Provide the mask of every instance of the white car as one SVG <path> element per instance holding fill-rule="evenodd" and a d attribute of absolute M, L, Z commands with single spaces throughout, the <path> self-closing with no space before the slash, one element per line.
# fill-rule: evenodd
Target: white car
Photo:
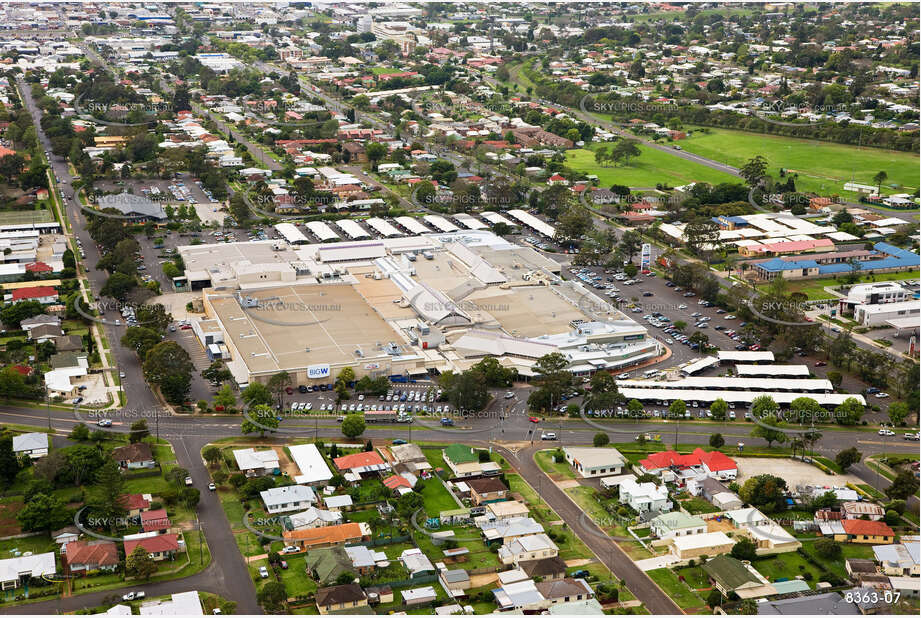
<path fill-rule="evenodd" d="M 887 429 L 881 429 L 878 431 L 878 435 L 885 436 L 894 436 L 895 432 L 891 430 Z"/>
<path fill-rule="evenodd" d="M 875 395 L 876 398 L 880 398 L 880 399 L 889 397 L 889 394 L 885 392 L 880 392 Z"/>
<path fill-rule="evenodd" d="M 129 601 L 143 599 L 146 595 L 144 591 L 139 591 L 135 592 L 133 591 L 126 594 L 122 597 L 123 601 Z"/>
<path fill-rule="evenodd" d="M 193 485 L 193 481 L 191 477 L 189 476 L 187 476 L 184 481 L 184 482 L 186 486 L 191 486 Z"/>
<path fill-rule="evenodd" d="M 674 343 L 672 339 L 668 338 L 667 340 L 666 338 L 666 343 L 670 345 Z"/>
<path fill-rule="evenodd" d="M 678 309 L 686 309 L 689 307 L 685 304 L 680 304 L 678 307 Z"/>
<path fill-rule="evenodd" d="M 269 577 L 268 569 L 264 566 L 259 567 L 259 573 L 260 577 L 264 579 Z"/>
<path fill-rule="evenodd" d="M 546 440 L 550 441 L 558 439 L 557 438 L 556 434 L 553 432 L 547 432 L 541 434 L 541 440 Z"/>
<path fill-rule="evenodd" d="M 104 418 L 97 420 L 97 426 L 102 427 L 111 427 L 112 423 L 111 419 Z"/>

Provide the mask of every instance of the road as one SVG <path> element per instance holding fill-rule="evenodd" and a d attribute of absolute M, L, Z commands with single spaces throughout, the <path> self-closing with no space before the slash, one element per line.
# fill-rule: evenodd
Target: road
<path fill-rule="evenodd" d="M 221 596 L 237 602 L 240 613 L 253 614 L 262 613 L 255 595 L 255 587 L 231 533 L 224 512 L 216 495 L 204 491 L 197 511 L 211 552 L 213 562 L 208 580 Z M 127 375 L 122 381 L 128 397 L 129 406 L 119 412 L 126 418 L 140 414 L 152 416 L 162 407 L 145 382 L 139 360 L 134 352 L 118 344 L 125 327 L 112 324 L 100 324 L 112 348 L 113 359 L 118 368 Z M 95 243 L 87 232 L 85 215 L 74 195 L 73 182 L 67 163 L 61 158 L 51 154 L 49 159 L 63 199 L 66 216 L 70 220 L 75 237 L 79 237 L 86 252 L 86 275 L 95 298 L 101 298 L 100 291 L 106 281 L 106 273 L 93 267 L 101 257 Z M 210 477 L 200 456 L 200 448 L 209 441 L 206 436 L 197 437 L 178 432 L 168 436 L 174 448 L 179 465 L 189 470 L 197 487 L 207 487 Z M 32 116 L 41 143 L 47 152 L 51 151 L 50 142 L 40 125 L 41 114 L 26 83 L 20 77 L 17 81 L 25 105 Z M 120 315 L 114 306 L 105 316 L 112 322 Z M 188 590 L 178 579 L 172 591 Z"/>

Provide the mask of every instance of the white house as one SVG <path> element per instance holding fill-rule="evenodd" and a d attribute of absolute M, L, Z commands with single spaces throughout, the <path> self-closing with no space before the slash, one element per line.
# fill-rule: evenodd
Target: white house
<path fill-rule="evenodd" d="M 188 592 L 173 593 L 169 600 L 165 599 L 156 601 L 152 601 L 142 604 L 139 609 L 139 615 L 180 616 L 203 616 L 204 614 L 198 591 L 186 591 Z"/>
<path fill-rule="evenodd" d="M 686 514 L 680 511 L 674 511 L 674 512 L 659 514 L 650 521 L 651 530 L 655 536 L 661 539 L 671 538 L 677 536 L 682 536 L 707 533 L 707 523 L 699 517 Z"/>
<path fill-rule="evenodd" d="M 521 561 L 534 560 L 558 556 L 558 547 L 545 533 L 540 533 L 517 538 L 511 542 L 499 548 L 499 557 L 503 564 L 516 564 Z"/>
<path fill-rule="evenodd" d="M 43 553 L 0 560 L 0 589 L 5 590 L 17 588 L 21 585 L 21 579 L 26 576 L 37 578 L 47 575 L 53 575 L 56 571 L 55 552 Z"/>
<path fill-rule="evenodd" d="M 665 486 L 658 486 L 651 482 L 638 483 L 630 477 L 619 484 L 621 502 L 627 504 L 637 512 L 642 513 L 649 511 L 654 512 L 670 511 L 672 506 L 668 498 L 668 492 Z"/>
<path fill-rule="evenodd" d="M 273 473 L 273 471 L 279 468 L 279 461 L 277 453 L 272 449 L 260 451 L 256 451 L 252 448 L 234 450 L 233 453 L 239 470 L 244 473 L 247 477 L 260 476 Z"/>
<path fill-rule="evenodd" d="M 265 505 L 268 513 L 275 513 L 299 510 L 304 510 L 317 503 L 317 497 L 313 489 L 308 486 L 300 485 L 290 485 L 292 486 L 275 487 L 259 493 Z"/>
<path fill-rule="evenodd" d="M 580 476 L 587 478 L 620 474 L 625 464 L 626 460 L 620 452 L 613 448 L 577 447 L 564 447 L 563 451 L 567 461 Z"/>
<path fill-rule="evenodd" d="M 290 456 L 298 467 L 301 474 L 293 478 L 296 483 L 304 485 L 326 485 L 333 475 L 329 467 L 315 444 L 302 444 L 289 447 Z"/>
<path fill-rule="evenodd" d="M 343 517 L 341 512 L 320 509 L 312 507 L 303 512 L 290 515 L 288 519 L 292 530 L 308 529 L 340 524 L 343 522 Z"/>
<path fill-rule="evenodd" d="M 15 455 L 20 456 L 28 456 L 32 459 L 37 459 L 48 454 L 49 444 L 49 438 L 48 434 L 36 432 L 21 434 L 13 436 L 13 450 Z"/>

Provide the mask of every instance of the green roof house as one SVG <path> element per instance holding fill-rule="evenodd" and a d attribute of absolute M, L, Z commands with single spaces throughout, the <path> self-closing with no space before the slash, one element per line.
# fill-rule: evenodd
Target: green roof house
<path fill-rule="evenodd" d="M 707 525 L 705 521 L 699 517 L 689 515 L 680 511 L 675 511 L 661 514 L 650 520 L 650 527 L 653 534 L 662 539 L 678 536 L 684 536 L 698 534 L 702 534 L 707 532 Z"/>
<path fill-rule="evenodd" d="M 734 592 L 741 598 L 751 598 L 764 595 L 757 590 L 768 585 L 768 581 L 760 579 L 755 573 L 739 560 L 727 555 L 721 555 L 707 561 L 702 567 L 719 591 L 727 597 Z"/>

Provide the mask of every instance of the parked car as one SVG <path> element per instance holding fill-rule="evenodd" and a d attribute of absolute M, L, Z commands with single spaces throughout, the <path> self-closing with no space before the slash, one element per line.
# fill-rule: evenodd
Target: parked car
<path fill-rule="evenodd" d="M 210 482 L 208 486 L 209 491 L 214 491 L 216 490 L 216 486 L 214 482 Z"/>
<path fill-rule="evenodd" d="M 144 591 L 133 591 L 126 594 L 122 597 L 123 601 L 128 601 L 139 600 L 145 598 L 146 594 Z"/>
<path fill-rule="evenodd" d="M 259 567 L 259 574 L 261 578 L 265 579 L 269 577 L 268 569 L 264 566 Z"/>
<path fill-rule="evenodd" d="M 184 482 L 186 486 L 191 486 L 193 485 L 193 481 L 191 477 L 189 476 L 187 476 L 184 481 Z"/>

